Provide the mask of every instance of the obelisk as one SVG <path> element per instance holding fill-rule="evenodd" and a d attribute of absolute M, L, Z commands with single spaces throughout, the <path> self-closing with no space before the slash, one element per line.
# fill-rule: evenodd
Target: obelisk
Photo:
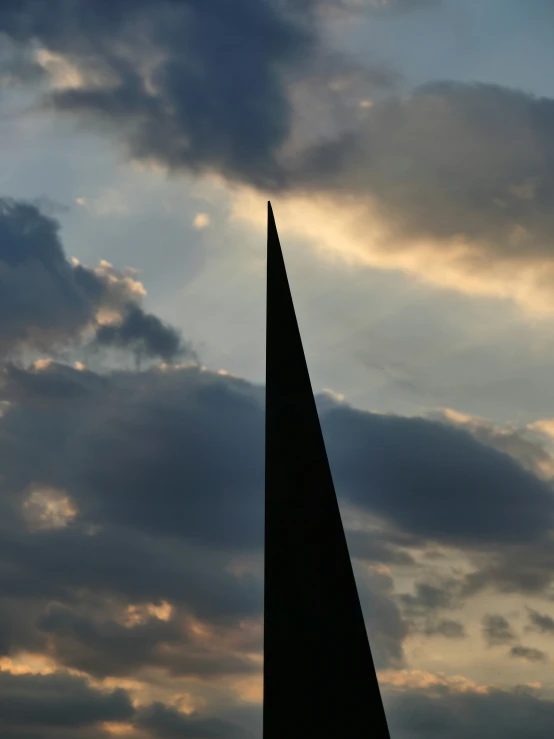
<path fill-rule="evenodd" d="M 305 358 L 272 209 L 268 202 L 267 280 L 265 544 L 264 710 L 263 721 L 263 739 L 320 739 L 327 737 L 341 739 L 390 739 L 379 688 Z"/>

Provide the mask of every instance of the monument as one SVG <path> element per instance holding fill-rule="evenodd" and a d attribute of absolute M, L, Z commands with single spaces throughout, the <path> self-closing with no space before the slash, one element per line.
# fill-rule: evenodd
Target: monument
<path fill-rule="evenodd" d="M 325 736 L 343 739 L 390 739 L 379 688 L 307 367 L 272 209 L 268 202 L 267 281 L 265 537 L 264 676 L 263 739 L 320 739 Z"/>

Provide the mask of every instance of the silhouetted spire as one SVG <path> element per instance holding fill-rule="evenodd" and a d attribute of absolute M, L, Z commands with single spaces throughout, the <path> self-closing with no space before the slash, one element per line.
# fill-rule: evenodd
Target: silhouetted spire
<path fill-rule="evenodd" d="M 316 408 L 271 205 L 268 203 L 266 395 L 265 588 L 264 682 L 264 739 L 389 739 L 383 707 Z"/>

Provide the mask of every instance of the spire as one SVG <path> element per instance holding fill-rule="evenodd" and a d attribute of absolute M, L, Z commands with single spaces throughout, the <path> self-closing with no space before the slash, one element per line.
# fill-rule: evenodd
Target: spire
<path fill-rule="evenodd" d="M 264 739 L 354 738 L 390 739 L 379 689 L 306 363 L 272 209 L 268 202 L 267 288 L 265 544 Z"/>

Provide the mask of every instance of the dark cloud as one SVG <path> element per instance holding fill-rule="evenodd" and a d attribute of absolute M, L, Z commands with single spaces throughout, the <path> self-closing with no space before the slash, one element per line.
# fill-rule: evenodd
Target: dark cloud
<path fill-rule="evenodd" d="M 548 469 L 551 458 L 539 434 L 527 428 L 510 425 L 499 427 L 492 423 L 479 418 L 464 418 L 461 426 L 480 442 L 507 454 L 514 458 L 526 469 L 539 477 L 544 477 L 544 469 Z M 428 417 L 445 422 L 449 422 L 448 415 L 443 412 L 434 412 Z"/>
<path fill-rule="evenodd" d="M 80 339 L 86 330 L 95 330 L 99 344 L 117 346 L 138 351 L 149 357 L 159 356 L 170 361 L 180 355 L 193 356 L 192 350 L 182 342 L 178 333 L 154 316 L 144 312 L 137 303 L 140 298 L 133 285 L 125 276 L 106 266 L 93 270 L 67 261 L 60 238 L 58 221 L 42 213 L 36 205 L 0 198 L 0 359 L 24 347 L 49 353 Z M 121 323 L 114 326 L 98 325 L 99 313 L 102 309 L 121 316 Z"/>
<path fill-rule="evenodd" d="M 554 226 L 552 207 L 554 195 L 552 130 L 554 125 L 554 100 L 534 97 L 523 92 L 489 84 L 438 82 L 423 86 L 405 98 L 390 97 L 375 103 L 357 130 L 308 151 L 296 161 L 297 182 L 310 189 L 322 189 L 372 198 L 393 232 L 393 241 L 399 237 L 433 237 L 444 241 L 442 250 L 449 250 L 448 239 L 459 236 L 469 244 L 480 243 L 480 251 L 467 254 L 468 263 L 482 267 L 488 262 L 500 260 L 519 261 L 540 260 L 551 257 Z"/>
<path fill-rule="evenodd" d="M 44 675 L 34 675 L 30 674 L 18 675 L 0 671 L 0 725 L 7 728 L 41 726 L 77 728 L 100 722 L 125 722 L 133 717 L 134 710 L 128 694 L 120 689 L 110 692 L 103 692 L 89 687 L 84 680 L 60 674 Z"/>
<path fill-rule="evenodd" d="M 510 545 L 492 550 L 484 557 L 476 557 L 476 569 L 466 577 L 463 586 L 463 594 L 468 595 L 474 595 L 485 588 L 492 588 L 504 593 L 544 594 L 550 597 L 552 588 L 554 557 L 554 551 L 550 538 L 541 538 L 534 542 L 523 545 Z"/>
<path fill-rule="evenodd" d="M 439 736 L 443 739 L 472 739 L 477 736 L 492 739 L 518 739 L 523 736 L 529 739 L 546 739 L 551 736 L 554 719 L 554 703 L 540 698 L 530 689 L 521 686 L 511 691 L 490 689 L 486 692 L 468 691 L 461 692 L 444 687 L 427 690 L 385 691 L 384 699 L 391 735 L 401 739 L 426 739 L 431 736 Z"/>
<path fill-rule="evenodd" d="M 5 556 L 18 557 L 25 572 L 4 581 L 10 592 L 21 592 L 34 576 L 55 594 L 77 585 L 80 576 L 133 598 L 181 599 L 184 586 L 202 617 L 215 618 L 225 601 L 236 609 L 242 598 L 250 614 L 260 607 L 259 583 L 222 574 L 209 599 L 201 583 L 207 571 L 187 570 L 183 565 L 199 546 L 222 552 L 206 559 L 207 567 L 225 568 L 225 551 L 260 551 L 263 528 L 263 391 L 243 381 L 193 368 L 100 375 L 52 363 L 43 369 L 7 368 L 1 398 L 10 402 L 0 420 L 3 501 L 9 501 L 5 521 L 11 532 L 4 545 Z M 354 556 L 360 560 L 396 564 L 412 564 L 404 546 L 421 546 L 426 538 L 483 547 L 500 541 L 502 553 L 510 551 L 510 540 L 531 541 L 549 526 L 551 499 L 549 489 L 506 455 L 483 445 L 464 432 L 435 422 L 362 413 L 347 408 L 325 410 L 321 418 L 340 494 L 347 494 L 362 508 L 387 520 L 397 534 L 368 536 L 349 531 Z M 25 522 L 13 517 L 33 485 L 67 491 L 79 513 L 70 527 L 33 533 L 33 548 L 24 545 Z M 415 595 L 404 596 L 403 607 L 424 612 L 456 602 L 454 585 L 418 583 Z M 82 536 L 91 525 L 101 528 L 94 536 Z M 63 576 L 52 578 L 58 567 Z"/>
<path fill-rule="evenodd" d="M 243 547 L 260 546 L 262 540 L 263 472 L 263 394 L 247 383 L 194 368 L 168 372 L 154 370 L 144 373 L 117 373 L 103 377 L 52 364 L 47 370 L 10 372 L 4 398 L 18 398 L 19 404 L 6 412 L 1 422 L 6 436 L 3 454 L 7 460 L 12 445 L 28 445 L 35 462 L 32 470 L 14 469 L 6 474 L 20 490 L 30 484 L 29 476 L 55 486 L 69 489 L 91 522 L 101 525 L 109 522 L 139 528 L 151 534 L 171 535 L 196 541 Z M 21 413 L 33 420 L 24 433 L 18 422 Z M 45 404 L 45 391 L 50 395 L 55 386 L 56 403 Z M 57 431 L 43 437 L 39 429 L 46 424 Z M 82 395 L 78 404 L 73 403 L 77 394 Z M 66 386 L 67 398 L 61 397 Z"/>
<path fill-rule="evenodd" d="M 9 366 L 4 371 L 1 399 L 8 402 L 0 421 L 0 514 L 0 572 L 0 623 L 9 624 L 2 647 L 5 654 L 47 649 L 62 664 L 100 676 L 137 674 L 146 667 L 210 682 L 220 677 L 257 675 L 260 665 L 246 656 L 262 646 L 254 635 L 233 649 L 207 649 L 195 642 L 185 620 L 191 615 L 228 635 L 238 633 L 244 621 L 260 619 L 262 604 L 261 576 L 231 574 L 235 557 L 260 555 L 263 527 L 263 389 L 232 377 L 188 367 L 99 374 L 54 363 L 31 369 Z M 371 546 L 365 535 L 352 537 L 357 579 L 377 667 L 397 667 L 403 665 L 403 643 L 414 621 L 425 634 L 462 638 L 463 625 L 441 613 L 458 603 L 459 582 L 417 582 L 414 593 L 396 598 L 392 577 L 366 563 L 387 559 L 390 563 L 415 566 L 405 550 L 430 540 L 486 549 L 492 540 L 499 551 L 535 547 L 537 534 L 549 528 L 549 489 L 509 457 L 465 432 L 434 421 L 381 416 L 327 403 L 320 413 L 339 492 L 369 514 L 385 521 L 385 527 Z M 31 525 L 25 504 L 31 493 L 57 489 L 70 498 L 75 510 L 63 524 Z M 171 603 L 175 610 L 168 622 L 154 615 L 134 625 L 123 623 L 115 605 L 92 606 L 91 598 L 125 607 L 130 604 Z M 26 604 L 29 617 L 16 623 Z"/>
<path fill-rule="evenodd" d="M 534 648 L 526 647 L 522 645 L 516 645 L 510 651 L 510 655 L 515 658 L 519 658 L 529 662 L 543 662 L 547 660 L 547 655 L 542 651 Z"/>
<path fill-rule="evenodd" d="M 415 583 L 415 593 L 399 595 L 399 599 L 406 611 L 413 614 L 424 613 L 441 609 L 451 608 L 456 602 L 456 596 L 457 582 L 452 579 L 438 586 L 427 583 Z"/>
<path fill-rule="evenodd" d="M 200 717 L 196 715 L 188 715 L 171 708 L 167 707 L 160 703 L 155 703 L 146 709 L 138 713 L 136 726 L 148 730 L 153 739 L 252 739 L 253 735 L 249 732 L 231 723 L 212 717 Z"/>
<path fill-rule="evenodd" d="M 60 56 L 79 70 L 83 83 L 77 88 L 55 90 L 44 99 L 47 106 L 74 116 L 81 124 L 105 131 L 119 139 L 133 158 L 158 160 L 173 170 L 184 169 L 197 173 L 213 172 L 263 188 L 278 189 L 288 186 L 288 168 L 283 157 L 292 132 L 301 121 L 291 99 L 291 86 L 307 84 L 324 105 L 324 117 L 332 115 L 334 106 L 343 107 L 343 90 L 326 91 L 348 67 L 358 91 L 386 89 L 397 82 L 398 74 L 378 61 L 367 69 L 327 46 L 320 25 L 334 15 L 359 13 L 361 9 L 348 0 L 259 0 L 240 0 L 231 6 L 220 0 L 202 3 L 197 0 L 159 0 L 154 11 L 147 1 L 116 0 L 109 8 L 102 0 L 52 0 L 47 17 L 40 6 L 31 0 L 3 3 L 0 15 L 0 29 L 14 42 L 27 46 L 33 42 Z M 322 122 L 320 111 L 311 111 L 316 130 Z M 333 70 L 328 70 L 328 58 L 333 57 Z"/>
<path fill-rule="evenodd" d="M 460 583 L 454 579 L 448 579 L 436 584 L 421 582 L 415 582 L 415 593 L 408 593 L 400 594 L 397 598 L 412 633 L 421 633 L 427 636 L 442 636 L 448 638 L 462 638 L 466 636 L 464 627 L 459 621 L 442 617 L 442 611 L 455 609 L 460 606 Z"/>
<path fill-rule="evenodd" d="M 371 569 L 359 567 L 355 568 L 358 589 L 368 631 L 374 662 L 377 669 L 382 669 L 390 667 L 401 667 L 404 663 L 403 642 L 408 633 L 408 627 L 394 599 L 394 584 L 392 578 L 387 574 Z"/>
<path fill-rule="evenodd" d="M 236 739 L 249 739 L 253 735 L 232 722 L 221 720 L 209 715 L 197 714 L 188 715 L 158 702 L 135 709 L 127 692 L 121 689 L 107 691 L 90 687 L 84 679 L 60 673 L 46 675 L 34 674 L 17 675 L 0 671 L 0 732 L 8 739 L 108 739 L 114 733 L 103 728 L 104 722 L 109 722 L 114 729 L 119 723 L 126 736 L 153 739 L 174 739 L 178 737 L 189 737 L 193 739 L 216 739 L 221 736 Z"/>
<path fill-rule="evenodd" d="M 483 636 L 487 643 L 491 646 L 503 644 L 514 640 L 515 636 L 507 619 L 501 615 L 493 614 L 487 614 L 482 621 L 482 630 Z"/>
<path fill-rule="evenodd" d="M 403 566 L 411 566 L 415 565 L 415 561 L 411 555 L 406 551 L 384 540 L 382 532 L 378 531 L 348 530 L 347 535 L 349 549 L 351 557 L 373 563 L 378 563 Z"/>
<path fill-rule="evenodd" d="M 45 14 L 38 4 L 31 1 L 2 4 L 0 28 L 17 41 L 27 42 L 34 38 L 82 69 L 86 80 L 84 88 L 57 92 L 50 100 L 59 109 L 83 116 L 88 123 L 92 120 L 121 137 L 134 157 L 156 158 L 174 167 L 186 167 L 195 171 L 212 170 L 262 186 L 278 184 L 281 179 L 274 155 L 289 133 L 291 112 L 285 88 L 284 72 L 292 65 L 300 66 L 317 41 L 306 14 L 285 12 L 279 2 L 240 0 L 230 5 L 220 0 L 205 3 L 194 0 L 162 0 L 154 10 L 146 1 L 118 0 L 114 3 L 54 0 Z"/>
<path fill-rule="evenodd" d="M 530 629 L 538 631 L 542 633 L 554 633 L 554 619 L 547 614 L 542 614 L 535 610 L 529 608 L 528 610 L 529 620 L 531 624 Z"/>
<path fill-rule="evenodd" d="M 37 624 L 40 629 L 57 638 L 55 653 L 61 662 L 90 674 L 104 676 L 121 674 L 122 666 L 127 674 L 146 664 L 155 662 L 156 651 L 164 647 L 170 646 L 185 640 L 185 634 L 173 623 L 152 616 L 144 623 L 126 626 L 115 621 L 96 623 L 89 617 L 79 615 L 67 607 L 52 607 L 40 619 Z"/>
<path fill-rule="evenodd" d="M 259 672 L 259 665 L 238 654 L 226 654 L 214 647 L 195 644 L 192 633 L 174 616 L 166 620 L 151 615 L 140 622 L 126 625 L 114 620 L 98 621 L 87 615 L 81 615 L 67 607 L 57 606 L 49 609 L 38 621 L 38 627 L 49 635 L 49 651 L 61 664 L 98 677 L 124 675 L 135 676 L 144 667 L 153 666 L 165 669 L 172 675 L 204 679 L 219 678 L 226 675 L 247 675 Z"/>
<path fill-rule="evenodd" d="M 92 319 L 106 292 L 106 286 L 94 272 L 70 264 L 65 257 L 59 236 L 59 225 L 54 219 L 44 216 L 35 206 L 2 199 L 0 206 L 0 348 L 2 353 L 21 343 L 31 344 L 42 350 L 61 340 L 74 339 Z"/>
<path fill-rule="evenodd" d="M 467 637 L 464 625 L 458 621 L 447 619 L 442 619 L 444 620 L 432 621 L 426 624 L 424 631 L 426 635 L 431 636 L 437 635 L 452 639 L 458 639 Z"/>
<path fill-rule="evenodd" d="M 165 325 L 156 315 L 146 314 L 138 305 L 130 305 L 126 311 L 120 323 L 99 326 L 96 332 L 96 340 L 100 346 L 110 346 L 133 350 L 139 358 L 143 356 L 151 358 L 160 357 L 167 361 L 171 361 L 180 356 L 186 355 L 190 358 L 195 356 L 193 351 L 184 345 L 179 332 L 170 326 Z"/>
<path fill-rule="evenodd" d="M 0 455 L 6 462 L 2 494 L 21 515 L 0 538 L 0 588 L 11 597 L 29 598 L 38 592 L 67 605 L 40 620 L 41 628 L 53 638 L 57 656 L 69 665 L 99 672 L 126 672 L 139 662 L 199 673 L 248 672 L 252 666 L 238 658 L 226 663 L 187 648 L 177 661 L 160 656 L 164 642 L 174 633 L 171 625 L 154 622 L 147 628 L 125 629 L 104 616 L 93 622 L 73 604 L 74 592 L 86 590 L 135 602 L 169 601 L 207 622 L 235 624 L 262 614 L 262 581 L 255 575 L 233 575 L 227 570 L 233 555 L 260 553 L 263 529 L 263 391 L 248 383 L 193 367 L 135 373 L 116 372 L 103 376 L 53 364 L 42 370 L 9 371 L 4 396 L 12 401 L 0 422 L 3 443 Z M 358 573 L 369 631 L 374 635 L 376 662 L 384 666 L 401 663 L 406 626 L 394 601 L 392 578 L 361 568 Z M 63 527 L 28 531 L 22 504 L 29 490 L 42 488 L 68 491 L 78 514 Z M 394 544 L 385 542 L 382 547 L 394 559 Z M 18 449 L 26 450 L 18 465 Z M 12 563 L 3 574 L 2 561 Z M 411 562 L 399 554 L 399 562 Z"/>
<path fill-rule="evenodd" d="M 242 0 L 231 7 L 221 1 L 167 0 L 157 3 L 155 13 L 145 1 L 116 0 L 112 3 L 52 0 L 47 17 L 39 4 L 28 1 L 2 3 L 0 27 L 14 42 L 26 45 L 33 39 L 80 69 L 83 82 L 80 88 L 57 90 L 49 97 L 49 104 L 121 139 L 132 157 L 162 161 L 171 168 L 213 172 L 266 189 L 345 194 L 371 200 L 392 231 L 386 248 L 407 248 L 406 238 L 438 238 L 443 253 L 466 242 L 465 266 L 481 269 L 494 262 L 550 259 L 553 226 L 554 101 L 496 85 L 442 81 L 424 85 L 405 97 L 382 95 L 398 82 L 398 74 L 382 63 L 363 68 L 355 61 L 325 48 L 320 25 L 324 8 L 358 13 L 355 2 L 283 2 Z M 404 12 L 440 4 L 431 0 L 397 0 L 366 5 L 375 15 Z M 297 109 L 293 90 L 299 86 L 310 103 Z M 374 91 L 372 107 L 360 114 L 359 101 Z"/>
<path fill-rule="evenodd" d="M 337 406 L 323 415 L 323 428 L 333 471 L 339 490 L 357 505 L 366 508 L 394 525 L 419 536 L 465 546 L 471 545 L 533 541 L 547 532 L 552 524 L 552 498 L 550 487 L 525 470 L 512 457 L 479 443 L 465 430 L 418 418 L 405 418 L 360 412 L 346 406 Z"/>
<path fill-rule="evenodd" d="M 263 395 L 261 390 L 239 380 L 192 368 L 169 372 L 117 373 L 102 377 L 53 364 L 44 370 L 7 372 L 3 400 L 18 400 L 2 419 L 5 482 L 20 490 L 32 483 L 28 466 L 17 463 L 21 444 L 33 460 L 32 475 L 42 483 L 69 490 L 90 521 L 99 525 L 109 523 L 136 527 L 151 535 L 163 534 L 240 547 L 261 545 L 263 470 Z M 465 545 L 527 543 L 547 532 L 551 523 L 552 497 L 548 486 L 520 467 L 513 459 L 476 441 L 465 431 L 422 419 L 385 416 L 336 407 L 323 412 L 323 427 L 339 492 L 367 510 L 411 535 Z M 46 425 L 52 430 L 47 435 L 41 432 Z M 57 403 L 47 402 L 54 392 Z"/>

